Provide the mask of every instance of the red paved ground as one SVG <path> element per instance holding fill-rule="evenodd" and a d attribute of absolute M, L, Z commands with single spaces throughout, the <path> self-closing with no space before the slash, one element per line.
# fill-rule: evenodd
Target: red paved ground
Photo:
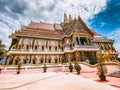
<path fill-rule="evenodd" d="M 120 88 L 120 78 L 113 77 L 107 76 L 107 81 L 102 82 L 101 80 L 100 82 L 100 80 L 95 69 L 93 68 L 89 68 L 84 66 L 84 70 L 81 70 L 81 72 L 80 76 L 85 77 L 83 78 L 88 78 L 101 83 L 105 83 L 115 87 Z M 32 70 L 22 70 L 20 74 L 24 74 L 39 73 L 43 73 L 43 70 L 41 69 L 36 69 Z M 65 68 L 67 69 L 57 68 L 49 68 L 48 67 L 47 72 L 57 72 L 55 73 L 60 72 L 69 72 L 69 69 Z M 1 74 L 4 75 L 15 75 L 16 73 L 16 71 L 2 71 Z M 76 71 L 74 70 L 72 73 L 77 75 Z"/>

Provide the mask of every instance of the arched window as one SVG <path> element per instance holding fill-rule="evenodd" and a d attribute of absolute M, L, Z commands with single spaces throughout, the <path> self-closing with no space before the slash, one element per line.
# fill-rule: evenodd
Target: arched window
<path fill-rule="evenodd" d="M 57 51 L 57 46 L 55 46 L 55 51 Z"/>
<path fill-rule="evenodd" d="M 35 45 L 35 50 L 37 50 L 38 46 L 39 45 Z"/>
<path fill-rule="evenodd" d="M 14 60 L 9 60 L 9 64 L 12 65 L 13 61 Z"/>
<path fill-rule="evenodd" d="M 41 65 L 42 64 L 44 59 L 43 56 L 41 56 L 40 61 Z"/>
<path fill-rule="evenodd" d="M 33 60 L 33 64 L 35 64 L 35 60 Z"/>
<path fill-rule="evenodd" d="M 80 41 L 83 46 L 84 44 L 84 42 L 83 37 L 80 37 Z"/>
<path fill-rule="evenodd" d="M 28 61 L 27 55 L 23 61 L 23 64 L 26 64 Z"/>
<path fill-rule="evenodd" d="M 62 44 L 61 46 L 61 50 L 63 51 L 64 50 L 64 46 Z"/>
<path fill-rule="evenodd" d="M 19 44 L 18 47 L 18 49 L 21 49 L 22 48 L 22 44 Z"/>
<path fill-rule="evenodd" d="M 44 50 L 44 46 L 42 46 L 42 50 Z"/>
<path fill-rule="evenodd" d="M 80 37 L 80 41 L 82 45 L 84 45 L 88 44 L 87 41 L 88 40 L 84 37 Z"/>
<path fill-rule="evenodd" d="M 49 46 L 49 50 L 51 51 L 51 46 Z"/>
<path fill-rule="evenodd" d="M 30 46 L 28 43 L 26 46 L 26 50 L 29 50 Z"/>
<path fill-rule="evenodd" d="M 35 55 L 32 60 L 32 64 L 36 64 L 37 57 L 36 59 Z"/>
<path fill-rule="evenodd" d="M 40 62 L 42 65 L 43 61 L 43 60 L 41 60 Z"/>
<path fill-rule="evenodd" d="M 58 63 L 58 58 L 56 57 L 53 59 L 55 60 L 55 64 Z"/>
<path fill-rule="evenodd" d="M 87 39 L 84 37 L 83 36 L 84 41 L 84 45 L 88 44 L 87 43 Z"/>

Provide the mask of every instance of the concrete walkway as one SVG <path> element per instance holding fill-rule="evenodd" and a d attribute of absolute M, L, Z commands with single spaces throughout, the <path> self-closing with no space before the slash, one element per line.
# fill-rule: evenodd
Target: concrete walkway
<path fill-rule="evenodd" d="M 71 73 L 69 73 L 69 69 L 67 68 L 51 68 L 47 70 L 47 73 L 43 73 L 43 71 L 42 69 L 26 70 L 22 70 L 20 74 L 18 75 L 16 75 L 16 71 L 2 71 L 1 75 L 0 76 L 0 90 L 48 90 L 50 87 L 54 87 L 49 90 L 75 90 L 74 88 L 76 88 L 80 90 L 99 90 L 101 89 L 96 89 L 92 88 L 93 86 L 89 86 L 89 84 L 84 84 L 90 81 L 91 83 L 95 83 L 96 82 L 98 86 L 102 84 L 103 89 L 105 87 L 107 87 L 103 85 L 106 85 L 111 88 L 113 89 L 110 89 L 106 88 L 101 90 L 117 90 L 120 89 L 120 78 L 112 77 L 107 76 L 107 80 L 106 82 L 102 82 L 100 81 L 95 68 L 85 67 L 87 66 L 82 66 L 81 74 L 79 75 L 78 76 L 75 70 Z M 84 81 L 83 79 L 85 79 L 86 82 L 83 83 L 83 86 L 79 87 L 76 85 L 78 85 Z M 59 85 L 61 81 L 64 84 L 61 87 Z M 82 87 L 86 87 L 86 89 L 79 89 Z M 66 89 L 62 87 L 67 86 Z M 71 86 L 71 82 L 73 85 L 73 87 Z M 39 89 L 35 87 L 39 87 L 41 89 Z M 79 80 L 81 81 L 76 81 L 76 79 Z M 50 86 L 48 85 L 46 83 L 50 84 Z M 90 89 L 88 89 L 88 85 L 89 87 Z M 73 80 L 75 82 L 72 82 Z M 58 85 L 55 84 L 58 83 Z M 59 88 L 57 88 L 55 87 L 59 87 Z M 33 84 L 36 83 L 35 85 Z M 53 86 L 51 86 L 52 85 L 53 83 Z M 96 88 L 98 87 L 96 87 L 94 86 Z M 59 78 L 60 77 L 62 78 Z M 89 81 L 86 81 L 87 80 Z M 44 83 L 41 83 L 42 82 Z M 42 85 L 44 86 L 41 86 Z M 68 88 L 70 89 L 67 89 Z"/>
<path fill-rule="evenodd" d="M 111 86 L 103 83 L 99 83 L 94 81 L 93 80 L 84 78 L 80 76 L 76 75 L 66 72 L 62 73 L 62 72 L 49 72 L 45 73 L 28 74 L 12 75 L 1 75 L 0 78 L 0 90 L 119 90 L 118 88 L 114 87 Z"/>

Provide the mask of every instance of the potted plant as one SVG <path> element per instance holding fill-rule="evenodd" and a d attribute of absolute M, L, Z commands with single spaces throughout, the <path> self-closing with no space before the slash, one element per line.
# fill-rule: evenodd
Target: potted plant
<path fill-rule="evenodd" d="M 18 63 L 17 72 L 17 74 L 20 74 L 21 67 L 21 63 Z"/>
<path fill-rule="evenodd" d="M 73 66 L 70 62 L 69 67 L 70 72 L 73 72 Z"/>
<path fill-rule="evenodd" d="M 47 67 L 45 63 L 43 67 L 43 72 L 45 73 L 47 69 Z"/>
<path fill-rule="evenodd" d="M 77 74 L 80 74 L 81 66 L 77 63 L 75 63 L 74 67 L 77 72 Z"/>

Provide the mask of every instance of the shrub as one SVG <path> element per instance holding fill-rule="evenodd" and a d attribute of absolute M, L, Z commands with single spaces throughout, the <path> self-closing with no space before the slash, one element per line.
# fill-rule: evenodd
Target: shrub
<path fill-rule="evenodd" d="M 47 68 L 46 64 L 44 64 L 43 69 L 44 72 L 46 72 Z"/>
<path fill-rule="evenodd" d="M 70 62 L 69 67 L 70 72 L 74 71 L 73 70 L 73 66 Z"/>
<path fill-rule="evenodd" d="M 77 74 L 80 74 L 81 66 L 77 63 L 75 63 L 74 67 L 77 72 Z"/>

